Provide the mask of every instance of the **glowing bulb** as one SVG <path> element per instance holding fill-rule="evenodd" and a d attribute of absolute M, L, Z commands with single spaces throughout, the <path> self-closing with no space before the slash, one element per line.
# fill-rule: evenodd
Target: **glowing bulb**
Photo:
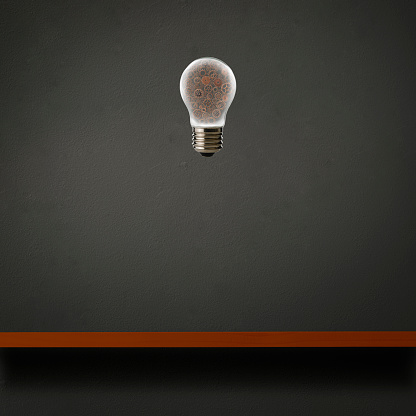
<path fill-rule="evenodd" d="M 222 148 L 222 132 L 225 124 L 226 114 L 233 100 L 236 90 L 236 81 L 233 73 L 230 67 L 223 62 L 215 58 L 208 57 L 195 60 L 186 68 L 181 77 L 180 82 L 180 90 L 182 98 L 190 114 L 190 122 L 193 132 L 193 148 L 203 156 L 211 156 Z"/>

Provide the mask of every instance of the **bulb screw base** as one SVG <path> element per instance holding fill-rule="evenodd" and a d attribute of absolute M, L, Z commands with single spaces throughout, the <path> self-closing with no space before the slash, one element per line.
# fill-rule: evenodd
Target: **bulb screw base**
<path fill-rule="evenodd" d="M 198 152 L 203 156 L 208 157 L 213 155 L 217 152 L 222 149 L 223 138 L 222 134 L 223 128 L 221 127 L 206 128 L 200 127 L 192 127 L 193 144 L 194 150 Z"/>

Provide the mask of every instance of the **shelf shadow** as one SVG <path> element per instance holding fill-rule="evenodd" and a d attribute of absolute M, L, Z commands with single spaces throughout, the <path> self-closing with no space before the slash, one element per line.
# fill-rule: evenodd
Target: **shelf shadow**
<path fill-rule="evenodd" d="M 2 349 L 0 356 L 0 380 L 1 384 L 17 388 L 35 384 L 51 388 L 62 386 L 93 384 L 107 386 L 179 386 L 230 385 L 255 388 L 291 387 L 314 384 L 329 386 L 357 386 L 358 388 L 380 386 L 403 388 L 413 386 L 415 370 L 415 348 L 153 348 L 16 348 Z"/>

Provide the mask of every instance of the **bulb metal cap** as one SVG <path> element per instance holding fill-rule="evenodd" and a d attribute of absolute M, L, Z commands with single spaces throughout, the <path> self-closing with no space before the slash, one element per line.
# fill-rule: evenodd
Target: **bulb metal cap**
<path fill-rule="evenodd" d="M 211 156 L 215 153 L 221 150 L 223 141 L 222 140 L 223 136 L 222 135 L 223 128 L 221 127 L 206 128 L 200 127 L 192 127 L 193 144 L 194 150 L 198 152 L 204 156 Z"/>

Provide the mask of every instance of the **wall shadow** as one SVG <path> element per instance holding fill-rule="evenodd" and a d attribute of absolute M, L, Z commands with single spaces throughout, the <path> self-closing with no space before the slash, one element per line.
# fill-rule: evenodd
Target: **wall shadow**
<path fill-rule="evenodd" d="M 231 385 L 252 388 L 294 387 L 312 384 L 326 386 L 369 388 L 378 387 L 410 387 L 414 385 L 415 363 L 415 348 L 153 348 L 11 348 L 2 350 L 0 356 L 0 380 L 1 384 L 18 389 L 27 387 L 34 384 L 48 388 L 67 386 L 97 385 L 126 387 L 181 386 Z"/>

